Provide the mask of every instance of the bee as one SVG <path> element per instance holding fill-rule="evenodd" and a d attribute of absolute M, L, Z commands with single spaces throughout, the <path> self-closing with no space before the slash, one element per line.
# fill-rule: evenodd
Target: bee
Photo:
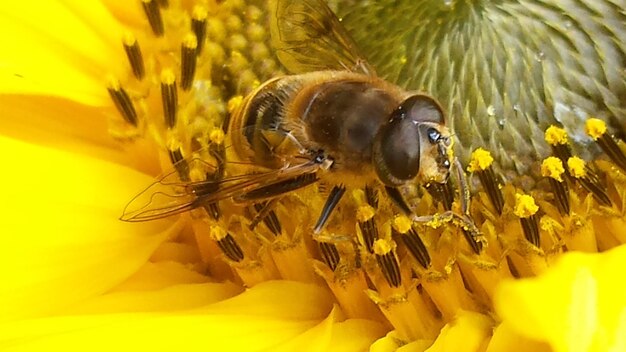
<path fill-rule="evenodd" d="M 432 97 L 422 93 L 407 91 L 376 76 L 374 69 L 360 55 L 355 44 L 332 12 L 322 0 L 274 0 L 269 2 L 271 42 L 279 60 L 291 74 L 270 79 L 249 94 L 229 117 L 225 129 L 232 155 L 228 158 L 255 166 L 255 172 L 196 181 L 178 180 L 175 173 L 163 177 L 130 202 L 121 219 L 128 221 L 141 221 L 161 218 L 227 199 L 243 203 L 265 202 L 319 181 L 334 185 L 315 225 L 314 234 L 320 232 L 347 188 L 373 186 L 382 188 L 399 209 L 417 221 L 425 221 L 431 217 L 414 215 L 398 188 L 410 183 L 446 182 L 453 164 L 451 131 L 446 125 L 445 114 L 440 104 Z"/>

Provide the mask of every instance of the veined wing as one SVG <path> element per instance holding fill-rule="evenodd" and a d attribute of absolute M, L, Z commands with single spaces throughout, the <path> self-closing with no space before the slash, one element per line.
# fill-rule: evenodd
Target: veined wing
<path fill-rule="evenodd" d="M 161 177 L 155 182 L 132 199 L 125 208 L 121 220 L 131 222 L 149 221 L 167 217 L 185 212 L 195 208 L 229 198 L 246 199 L 246 195 L 254 195 L 255 191 L 262 190 L 269 184 L 278 184 L 299 176 L 314 173 L 320 168 L 320 164 L 313 161 L 309 161 L 299 164 L 259 173 L 236 175 L 218 179 L 214 178 L 216 167 L 198 158 L 180 161 L 186 163 L 190 170 L 194 170 L 198 174 L 205 174 L 207 179 L 199 181 L 181 181 L 177 170 L 170 172 Z"/>
<path fill-rule="evenodd" d="M 374 70 L 359 53 L 356 45 L 333 12 L 328 7 L 323 0 L 269 0 L 271 40 L 280 62 L 290 71 L 295 74 L 326 70 L 347 70 L 371 75 L 375 74 Z"/>

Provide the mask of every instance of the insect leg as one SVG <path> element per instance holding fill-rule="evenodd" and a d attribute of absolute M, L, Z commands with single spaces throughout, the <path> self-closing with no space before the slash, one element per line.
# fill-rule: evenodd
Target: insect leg
<path fill-rule="evenodd" d="M 399 208 L 404 215 L 411 216 L 413 215 L 413 213 L 398 189 L 393 187 L 385 186 L 385 190 L 387 194 L 395 205 Z"/>
<path fill-rule="evenodd" d="M 332 213 L 334 209 L 341 199 L 344 194 L 346 190 L 345 186 L 341 185 L 337 185 L 339 186 L 334 186 L 327 198 L 321 213 L 316 224 L 314 228 L 314 233 L 319 234 L 323 228 Z"/>
<path fill-rule="evenodd" d="M 317 174 L 314 172 L 310 172 L 293 177 L 284 179 L 264 186 L 260 186 L 238 196 L 233 198 L 235 202 L 244 202 L 255 201 L 273 198 L 280 195 L 299 189 L 312 184 L 318 181 Z"/>

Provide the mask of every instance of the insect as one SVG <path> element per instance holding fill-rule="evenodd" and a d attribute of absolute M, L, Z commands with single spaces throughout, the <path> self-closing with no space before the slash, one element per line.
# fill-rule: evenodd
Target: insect
<path fill-rule="evenodd" d="M 383 189 L 400 210 L 418 221 L 427 221 L 430 217 L 413 215 L 398 188 L 408 183 L 446 182 L 453 164 L 451 131 L 446 126 L 444 110 L 435 99 L 422 93 L 406 91 L 376 76 L 373 69 L 362 57 L 337 18 L 322 0 L 270 0 L 270 27 L 272 44 L 280 61 L 293 74 L 271 79 L 247 96 L 231 116 L 225 129 L 236 160 L 254 165 L 257 172 L 196 181 L 180 180 L 175 173 L 163 177 L 132 200 L 125 210 L 121 220 L 142 221 L 161 218 L 227 199 L 243 203 L 262 203 L 319 181 L 333 185 L 313 232 L 320 233 L 347 188 L 372 186 Z M 466 216 L 466 205 L 462 205 L 464 214 L 454 215 L 465 223 L 471 223 Z"/>

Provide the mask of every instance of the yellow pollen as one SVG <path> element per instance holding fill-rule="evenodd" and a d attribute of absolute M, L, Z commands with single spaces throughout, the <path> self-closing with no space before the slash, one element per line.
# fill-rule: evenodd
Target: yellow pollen
<path fill-rule="evenodd" d="M 195 49 L 197 46 L 197 42 L 196 35 L 193 33 L 188 33 L 183 39 L 183 46 L 190 49 Z"/>
<path fill-rule="evenodd" d="M 373 246 L 373 250 L 376 255 L 382 256 L 387 254 L 391 252 L 393 248 L 392 244 L 388 241 L 384 239 L 379 239 L 374 242 Z"/>
<path fill-rule="evenodd" d="M 223 143 L 225 136 L 223 130 L 219 128 L 214 128 L 210 131 L 209 136 L 209 140 L 213 143 L 218 145 Z"/>
<path fill-rule="evenodd" d="M 113 76 L 108 76 L 106 80 L 107 82 L 107 88 L 108 88 L 115 91 L 119 91 L 121 86 L 119 80 Z"/>
<path fill-rule="evenodd" d="M 200 5 L 195 5 L 192 11 L 192 18 L 199 21 L 202 21 L 207 19 L 208 12 L 206 8 L 204 6 Z"/>
<path fill-rule="evenodd" d="M 548 157 L 542 162 L 541 169 L 542 176 L 552 178 L 560 182 L 563 182 L 562 175 L 565 171 L 562 161 L 556 157 Z"/>
<path fill-rule="evenodd" d="M 211 226 L 210 229 L 210 233 L 209 233 L 211 237 L 212 238 L 217 241 L 221 240 L 227 236 L 227 233 L 222 227 L 218 226 Z"/>
<path fill-rule="evenodd" d="M 161 82 L 162 83 L 168 85 L 173 85 L 175 81 L 175 76 L 174 72 L 170 69 L 164 69 L 161 73 L 161 78 L 160 76 Z"/>
<path fill-rule="evenodd" d="M 521 218 L 527 218 L 533 215 L 538 211 L 539 207 L 537 206 L 533 197 L 529 195 L 521 194 L 517 193 L 515 196 L 516 200 L 515 201 L 514 214 Z"/>
<path fill-rule="evenodd" d="M 357 213 L 356 216 L 358 221 L 360 222 L 364 222 L 370 220 L 375 215 L 375 211 L 373 207 L 367 204 L 361 206 L 357 209 Z"/>
<path fill-rule="evenodd" d="M 482 171 L 485 170 L 491 166 L 494 160 L 489 151 L 482 148 L 478 148 L 472 153 L 471 158 L 469 165 L 467 169 L 470 172 Z"/>
<path fill-rule="evenodd" d="M 573 156 L 568 159 L 567 163 L 569 171 L 571 175 L 577 178 L 585 177 L 586 175 L 585 161 L 579 157 Z"/>
<path fill-rule="evenodd" d="M 367 203 L 366 199 L 366 195 L 363 189 L 354 189 L 352 192 L 352 196 L 353 198 L 359 206 Z"/>
<path fill-rule="evenodd" d="M 168 132 L 165 139 L 166 143 L 167 149 L 171 151 L 179 150 L 182 148 L 182 144 L 178 137 L 173 133 L 169 132 Z"/>
<path fill-rule="evenodd" d="M 227 109 L 229 113 L 229 114 L 233 114 L 236 109 L 240 106 L 243 100 L 243 96 L 239 95 L 237 95 L 230 99 L 227 104 Z"/>
<path fill-rule="evenodd" d="M 411 228 L 412 221 L 407 217 L 403 215 L 399 215 L 394 218 L 393 221 L 392 225 L 394 229 L 398 232 L 402 234 L 406 234 Z"/>
<path fill-rule="evenodd" d="M 544 138 L 547 143 L 553 146 L 557 145 L 566 144 L 568 143 L 568 139 L 567 134 L 565 130 L 553 125 L 546 129 Z"/>
<path fill-rule="evenodd" d="M 589 118 L 586 122 L 586 133 L 594 140 L 596 140 L 601 137 L 606 133 L 607 129 L 606 123 L 603 121 L 599 119 L 595 118 Z"/>
<path fill-rule="evenodd" d="M 136 38 L 133 34 L 133 33 L 128 31 L 124 33 L 123 36 L 122 41 L 123 39 L 123 44 L 128 46 L 132 46 L 137 42 Z"/>

